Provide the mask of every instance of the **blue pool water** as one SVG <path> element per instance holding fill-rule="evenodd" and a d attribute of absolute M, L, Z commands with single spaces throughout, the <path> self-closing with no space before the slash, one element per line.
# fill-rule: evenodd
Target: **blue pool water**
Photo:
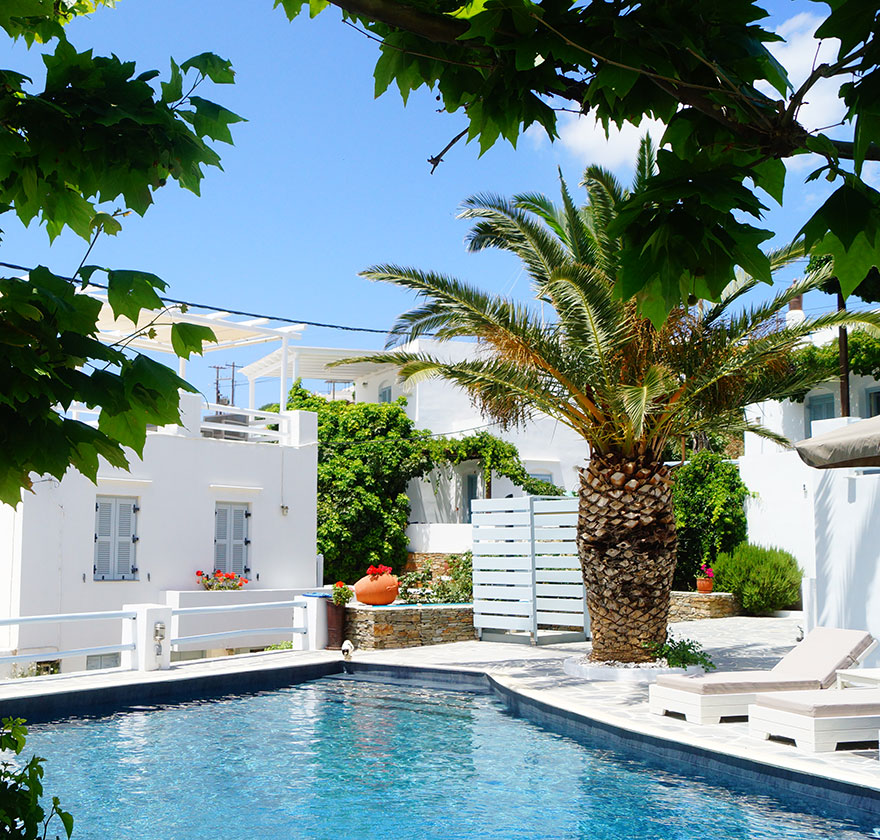
<path fill-rule="evenodd" d="M 804 803 L 737 792 L 585 745 L 508 715 L 499 703 L 487 696 L 332 679 L 326 679 L 278 691 L 31 727 L 28 748 L 48 759 L 45 785 L 76 817 L 74 840 L 355 840 L 429 838 L 636 840 L 847 840 L 880 836 L 870 827 L 805 813 Z"/>

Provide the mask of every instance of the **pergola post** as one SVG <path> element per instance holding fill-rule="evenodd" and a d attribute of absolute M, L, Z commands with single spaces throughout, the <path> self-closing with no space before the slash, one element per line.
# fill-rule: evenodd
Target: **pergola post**
<path fill-rule="evenodd" d="M 288 357 L 288 337 L 285 335 L 282 340 L 281 364 L 280 377 L 279 411 L 283 411 L 286 407 L 287 393 Z"/>

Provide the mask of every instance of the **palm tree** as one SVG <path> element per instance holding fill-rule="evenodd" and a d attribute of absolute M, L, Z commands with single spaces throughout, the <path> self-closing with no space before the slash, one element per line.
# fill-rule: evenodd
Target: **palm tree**
<path fill-rule="evenodd" d="M 540 412 L 577 431 L 589 446 L 589 462 L 580 475 L 578 546 L 593 634 L 593 660 L 644 661 L 652 658 L 644 645 L 665 640 L 676 540 L 671 495 L 671 471 L 661 458 L 666 442 L 695 434 L 752 432 L 786 442 L 744 418 L 744 405 L 796 394 L 817 383 L 790 363 L 789 354 L 812 330 L 857 320 L 880 325 L 880 315 L 831 313 L 786 328 L 777 316 L 792 298 L 820 285 L 819 274 L 794 284 L 765 303 L 731 316 L 729 307 L 757 283 L 745 277 L 728 288 L 716 305 L 675 309 L 659 329 L 641 315 L 637 301 L 620 299 L 613 289 L 622 248 L 609 231 L 616 208 L 628 194 L 610 173 L 593 165 L 583 175 L 589 203 L 576 207 L 560 174 L 562 202 L 558 206 L 542 195 L 517 195 L 510 200 L 483 194 L 466 200 L 461 216 L 477 220 L 467 241 L 471 251 L 497 247 L 515 253 L 524 263 L 540 306 L 494 297 L 450 277 L 392 265 L 373 266 L 362 275 L 408 289 L 417 294 L 420 303 L 396 321 L 385 352 L 365 357 L 375 362 L 396 364 L 404 381 L 440 376 L 464 388 L 487 415 L 510 427 Z M 478 357 L 457 363 L 393 347 L 428 333 L 442 340 L 476 337 L 482 349 Z M 638 191 L 654 167 L 654 151 L 647 137 L 641 146 L 633 189 Z M 802 247 L 796 243 L 772 255 L 776 268 L 804 254 Z"/>

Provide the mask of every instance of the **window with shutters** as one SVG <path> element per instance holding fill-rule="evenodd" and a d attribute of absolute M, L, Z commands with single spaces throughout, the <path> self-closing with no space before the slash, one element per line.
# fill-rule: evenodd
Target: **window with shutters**
<path fill-rule="evenodd" d="M 243 575 L 249 572 L 248 554 L 250 541 L 248 537 L 250 512 L 248 504 L 238 503 L 217 503 L 215 509 L 214 560 L 214 569 L 222 572 Z"/>
<path fill-rule="evenodd" d="M 136 563 L 137 525 L 137 516 L 139 508 L 136 498 L 99 496 L 96 500 L 96 510 L 94 544 L 94 561 L 93 572 L 94 580 L 136 580 L 138 571 Z"/>

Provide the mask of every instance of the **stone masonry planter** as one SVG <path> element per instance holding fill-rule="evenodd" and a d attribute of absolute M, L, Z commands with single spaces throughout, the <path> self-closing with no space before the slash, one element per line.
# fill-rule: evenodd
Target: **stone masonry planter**
<path fill-rule="evenodd" d="M 735 596 L 731 593 L 717 592 L 708 593 L 672 591 L 668 622 L 680 622 L 701 619 L 737 616 L 742 614 L 740 606 Z"/>
<path fill-rule="evenodd" d="M 473 624 L 473 608 L 471 604 L 457 605 L 435 604 L 415 604 L 376 606 L 352 603 L 346 607 L 345 638 L 351 641 L 357 649 L 366 650 L 421 646 L 450 642 L 474 640 L 476 636 Z"/>

